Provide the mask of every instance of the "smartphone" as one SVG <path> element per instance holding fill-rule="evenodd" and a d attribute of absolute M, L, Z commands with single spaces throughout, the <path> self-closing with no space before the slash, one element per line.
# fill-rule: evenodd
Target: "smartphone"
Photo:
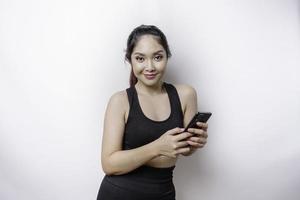
<path fill-rule="evenodd" d="M 184 132 L 188 132 L 186 131 L 190 128 L 194 128 L 199 127 L 195 124 L 198 122 L 202 122 L 206 123 L 211 116 L 213 114 L 210 112 L 197 112 L 191 120 L 185 129 Z"/>

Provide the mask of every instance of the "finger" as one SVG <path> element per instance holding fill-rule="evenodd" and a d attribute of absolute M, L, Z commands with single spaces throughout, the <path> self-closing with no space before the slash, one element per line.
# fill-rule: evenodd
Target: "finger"
<path fill-rule="evenodd" d="M 181 141 L 183 142 L 178 142 L 175 147 L 175 149 L 180 148 L 187 146 L 188 146 L 188 145 L 187 141 Z"/>
<path fill-rule="evenodd" d="M 186 132 L 182 132 L 184 133 L 181 133 L 175 136 L 175 141 L 179 141 L 187 138 L 193 135 L 191 134 L 193 133 Z"/>
<path fill-rule="evenodd" d="M 188 141 L 198 142 L 198 143 L 202 140 L 200 139 L 202 138 L 198 137 L 193 136 L 193 137 L 188 138 L 187 142 Z"/>
<path fill-rule="evenodd" d="M 196 122 L 197 126 L 204 130 L 207 130 L 208 128 L 208 124 L 203 122 L 197 122 L 197 124 Z"/>
<path fill-rule="evenodd" d="M 190 147 L 186 147 L 184 148 L 180 148 L 176 150 L 176 154 L 188 153 L 190 151 Z"/>
<path fill-rule="evenodd" d="M 199 131 L 195 130 L 194 131 L 194 135 L 195 137 L 208 138 L 208 136 L 207 132 L 200 129 L 197 130 Z"/>
<path fill-rule="evenodd" d="M 190 145 L 195 148 L 200 148 L 204 146 L 205 144 L 195 142 L 191 141 L 187 141 L 189 144 Z"/>
<path fill-rule="evenodd" d="M 186 141 L 192 141 L 193 142 L 205 144 L 207 141 L 205 138 L 195 137 L 191 137 Z"/>
<path fill-rule="evenodd" d="M 189 127 L 188 132 L 195 134 L 199 136 L 204 136 L 205 135 L 205 131 L 201 129 L 197 128 L 190 128 Z"/>
<path fill-rule="evenodd" d="M 168 133 L 170 135 L 175 135 L 184 131 L 184 128 L 182 128 L 176 127 L 176 128 L 169 130 Z"/>
<path fill-rule="evenodd" d="M 200 136 L 200 137 L 207 138 L 208 138 L 208 136 L 207 131 L 203 131 L 201 135 Z"/>

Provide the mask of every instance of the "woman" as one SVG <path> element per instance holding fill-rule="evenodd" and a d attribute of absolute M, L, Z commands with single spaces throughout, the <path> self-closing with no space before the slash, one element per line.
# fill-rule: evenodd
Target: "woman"
<path fill-rule="evenodd" d="M 183 84 L 172 84 L 164 82 L 163 78 L 166 68 L 168 59 L 171 55 L 165 35 L 156 26 L 148 25 L 141 25 L 132 31 L 127 41 L 126 59 L 131 65 L 130 87 L 125 90 L 117 92 L 112 95 L 107 106 L 105 115 L 101 157 L 102 167 L 106 175 L 102 181 L 96 200 L 175 200 L 175 189 L 172 178 L 176 162 L 179 155 L 188 156 L 205 145 L 207 137 L 207 123 L 198 123 L 199 128 L 190 128 L 187 132 L 183 132 L 183 127 L 185 127 L 197 111 L 197 94 L 193 87 Z"/>

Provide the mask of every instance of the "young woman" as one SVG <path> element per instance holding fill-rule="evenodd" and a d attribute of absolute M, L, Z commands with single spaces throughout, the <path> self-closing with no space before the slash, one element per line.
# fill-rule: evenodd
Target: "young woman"
<path fill-rule="evenodd" d="M 97 200 L 175 200 L 175 188 L 173 182 L 173 172 L 178 156 L 181 155 L 188 156 L 206 144 L 208 123 L 198 123 L 198 128 L 190 128 L 187 133 L 182 131 L 197 111 L 197 95 L 194 88 L 185 84 L 171 84 L 163 81 L 168 59 L 171 55 L 166 38 L 162 31 L 155 26 L 151 25 L 142 25 L 137 27 L 132 31 L 127 40 L 126 59 L 131 65 L 130 87 L 125 90 L 117 92 L 111 96 L 107 106 L 105 115 L 101 157 L 102 168 L 106 175 L 102 181 L 100 188 L 98 192 Z"/>

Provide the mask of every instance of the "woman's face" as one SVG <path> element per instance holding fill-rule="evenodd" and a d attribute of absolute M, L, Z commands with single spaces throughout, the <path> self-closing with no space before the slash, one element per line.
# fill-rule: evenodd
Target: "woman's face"
<path fill-rule="evenodd" d="M 159 44 L 153 35 L 142 35 L 139 39 L 131 55 L 131 63 L 133 71 L 139 82 L 141 82 L 146 85 L 150 86 L 155 85 L 161 81 L 165 71 L 167 63 L 167 57 L 166 52 L 162 45 Z"/>

